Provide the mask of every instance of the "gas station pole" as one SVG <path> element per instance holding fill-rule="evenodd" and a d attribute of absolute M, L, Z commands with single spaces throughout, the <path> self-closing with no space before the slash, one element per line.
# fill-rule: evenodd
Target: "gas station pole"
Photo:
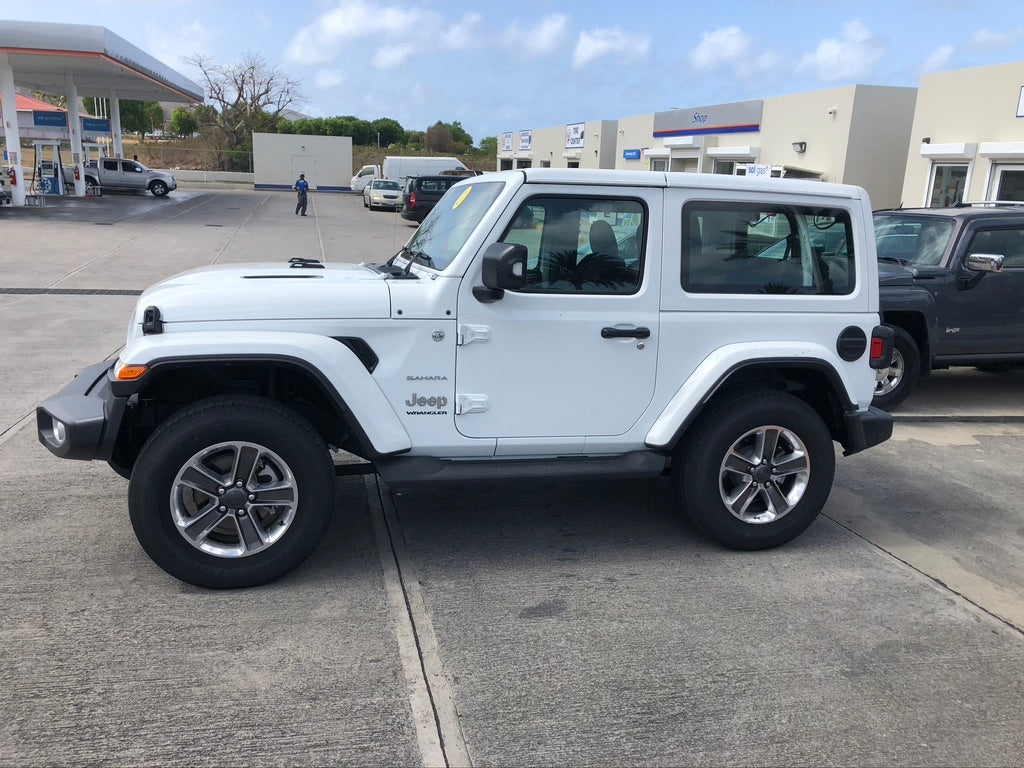
<path fill-rule="evenodd" d="M 16 95 L 13 70 L 5 53 L 0 58 L 0 96 L 2 96 L 4 129 L 9 165 L 15 174 L 11 182 L 12 205 L 24 206 L 26 198 L 25 193 L 25 181 L 20 150 L 20 135 L 17 118 Z"/>
<path fill-rule="evenodd" d="M 115 91 L 111 90 L 110 95 L 110 115 L 109 115 L 113 145 L 113 155 L 116 157 L 124 157 L 123 148 L 121 124 L 119 110 L 119 100 Z"/>
<path fill-rule="evenodd" d="M 71 157 L 74 168 L 74 188 L 76 197 L 85 197 L 85 180 L 83 151 L 81 131 L 82 127 L 79 105 L 78 90 L 73 80 L 69 75 L 67 85 L 68 123 L 71 148 Z"/>

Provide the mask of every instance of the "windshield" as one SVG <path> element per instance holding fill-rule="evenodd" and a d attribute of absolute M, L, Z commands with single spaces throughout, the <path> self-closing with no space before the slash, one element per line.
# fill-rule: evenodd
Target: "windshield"
<path fill-rule="evenodd" d="M 374 188 L 379 189 L 395 190 L 399 190 L 399 184 L 395 181 L 391 181 L 386 180 L 382 181 L 378 181 L 372 182 Z"/>
<path fill-rule="evenodd" d="M 954 230 L 954 223 L 952 219 L 934 216 L 916 216 L 901 214 L 875 214 L 874 223 L 877 253 L 879 260 L 914 266 L 936 266 L 940 264 Z"/>
<path fill-rule="evenodd" d="M 504 187 L 504 183 L 492 181 L 450 188 L 426 217 L 406 246 L 402 255 L 416 260 L 438 270 L 443 270 L 451 263 L 480 221 Z"/>

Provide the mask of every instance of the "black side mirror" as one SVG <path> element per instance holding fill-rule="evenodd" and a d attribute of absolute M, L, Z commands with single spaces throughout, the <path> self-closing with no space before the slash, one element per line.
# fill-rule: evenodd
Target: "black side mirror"
<path fill-rule="evenodd" d="M 526 286 L 526 279 L 528 252 L 524 245 L 509 243 L 493 243 L 484 250 L 482 265 L 482 286 L 474 286 L 473 293 L 478 300 L 484 303 L 489 303 L 502 299 L 505 290 L 520 290 Z"/>

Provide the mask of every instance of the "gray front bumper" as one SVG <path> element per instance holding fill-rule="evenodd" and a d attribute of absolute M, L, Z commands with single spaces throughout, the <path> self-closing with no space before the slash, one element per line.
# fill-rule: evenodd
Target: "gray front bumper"
<path fill-rule="evenodd" d="M 86 368 L 56 394 L 43 401 L 36 409 L 37 434 L 41 443 L 60 458 L 110 461 L 127 400 L 112 395 L 108 373 L 113 365 L 112 361 L 105 361 Z"/>

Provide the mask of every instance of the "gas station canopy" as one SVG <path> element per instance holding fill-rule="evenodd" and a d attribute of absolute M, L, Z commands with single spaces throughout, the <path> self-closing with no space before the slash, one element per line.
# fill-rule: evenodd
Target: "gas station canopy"
<path fill-rule="evenodd" d="M 70 76 L 81 95 L 106 97 L 113 90 L 119 98 L 149 101 L 199 103 L 203 102 L 203 92 L 200 86 L 104 27 L 74 24 L 0 21 L 0 57 L 6 54 L 7 63 L 13 69 L 18 85 L 45 93 L 64 94 Z"/>

